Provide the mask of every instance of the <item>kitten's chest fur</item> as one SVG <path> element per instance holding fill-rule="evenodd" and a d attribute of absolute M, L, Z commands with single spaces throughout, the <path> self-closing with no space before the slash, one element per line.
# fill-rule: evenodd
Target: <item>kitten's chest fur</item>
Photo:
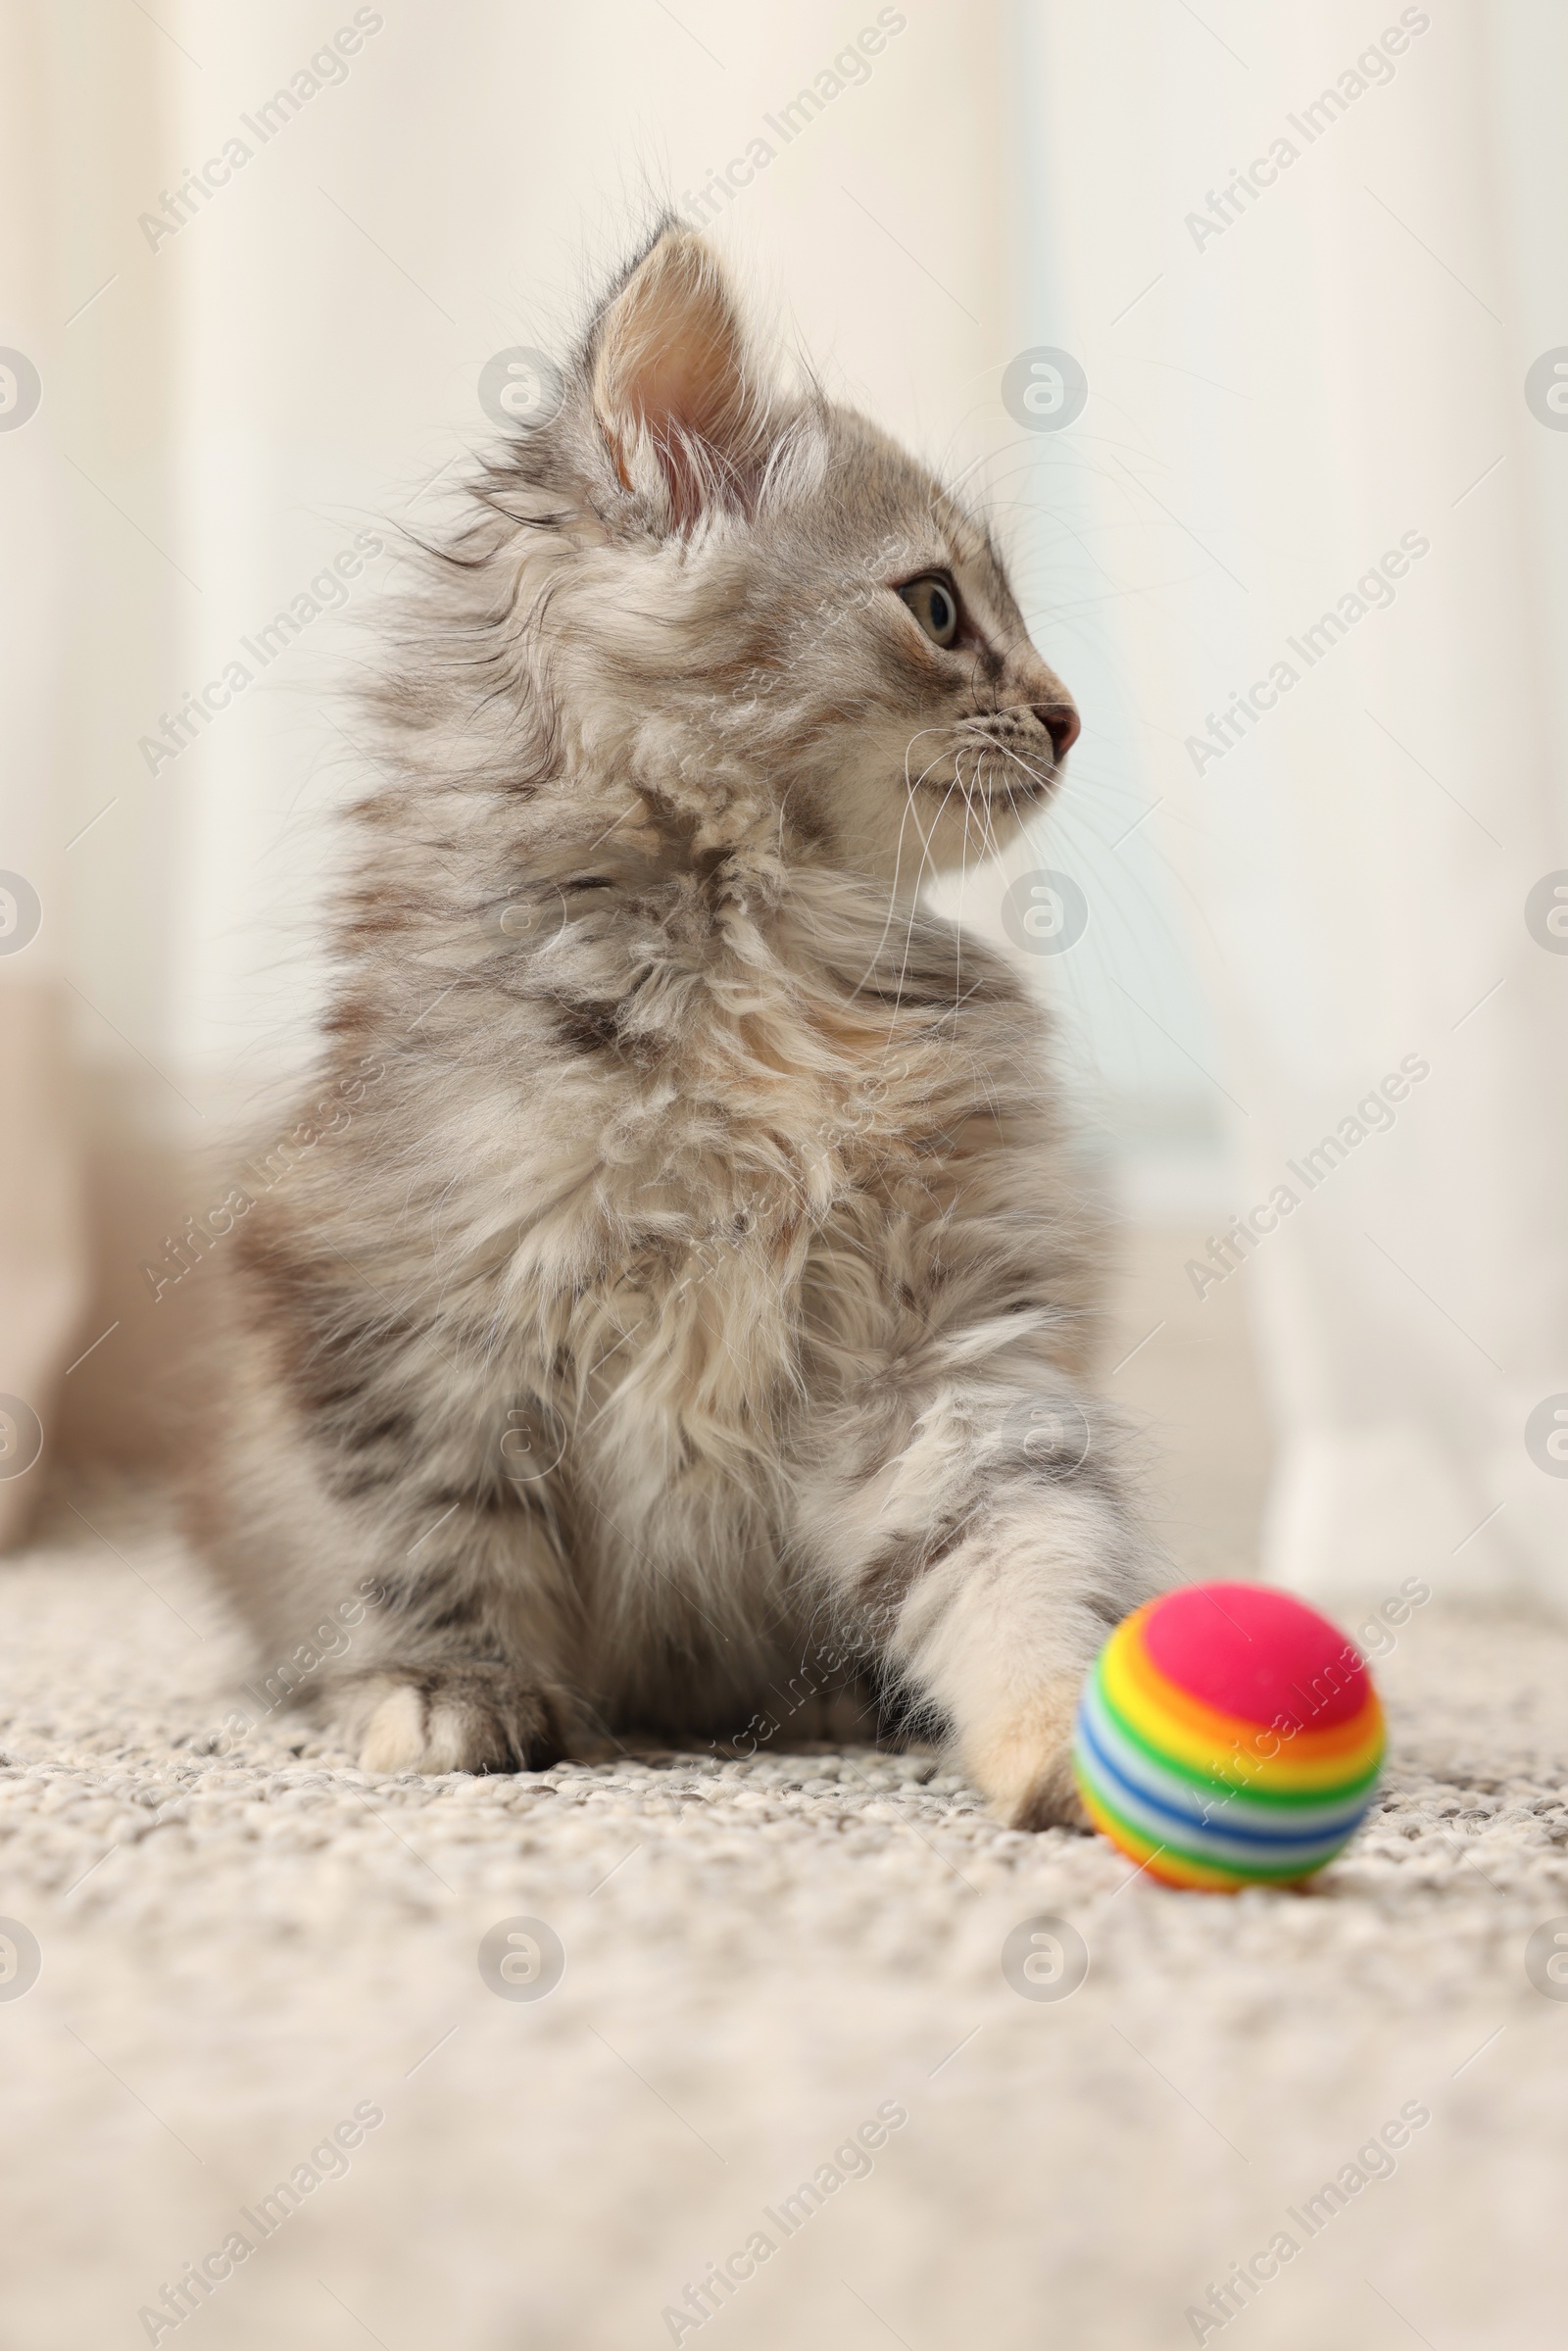
<path fill-rule="evenodd" d="M 880 1342 L 913 1304 L 917 1230 L 939 1223 L 987 1093 L 946 951 L 938 989 L 931 929 L 922 928 L 923 986 L 886 988 L 876 969 L 886 943 L 867 915 L 860 965 L 840 971 L 797 936 L 761 959 L 733 938 L 711 937 L 696 971 L 700 988 L 656 1045 L 647 1000 L 680 995 L 694 968 L 677 954 L 662 973 L 645 962 L 638 985 L 639 1066 L 608 1081 L 599 1150 L 577 1203 L 603 1249 L 601 1280 L 573 1302 L 573 1357 L 592 1405 L 595 1439 L 648 1510 L 672 1491 L 758 1483 L 759 1472 L 776 1461 L 803 1381 L 820 1393 L 821 1369 L 807 1366 L 826 1349 L 852 1295 L 865 1341 Z"/>

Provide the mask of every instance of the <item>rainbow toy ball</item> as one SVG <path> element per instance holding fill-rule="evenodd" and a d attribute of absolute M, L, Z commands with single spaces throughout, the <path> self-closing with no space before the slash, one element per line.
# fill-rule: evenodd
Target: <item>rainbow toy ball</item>
<path fill-rule="evenodd" d="M 1371 1804 L 1384 1753 L 1384 1717 L 1365 1663 L 1355 1645 L 1320 1614 L 1284 1592 L 1252 1585 L 1216 1583 L 1168 1591 L 1124 1619 L 1103 1646 L 1079 1705 L 1073 1762 L 1083 1801 L 1095 1825 L 1151 1875 L 1173 1886 L 1230 1891 L 1250 1884 L 1294 1885 L 1317 1871 L 1346 1844 Z"/>

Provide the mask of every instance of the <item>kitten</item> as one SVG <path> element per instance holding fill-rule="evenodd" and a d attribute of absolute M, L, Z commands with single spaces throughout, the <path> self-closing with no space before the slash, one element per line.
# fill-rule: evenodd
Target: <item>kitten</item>
<path fill-rule="evenodd" d="M 373 1771 L 534 1768 L 631 1729 L 733 1737 L 827 1631 L 941 1732 L 1003 1819 L 1030 1828 L 1078 1817 L 1067 1752 L 1077 1690 L 1104 1633 L 1157 1582 L 1084 1376 L 1095 1290 L 1096 1229 L 1068 1182 L 1039 1011 L 1003 960 L 916 903 L 922 879 L 996 849 L 1048 801 L 1079 722 L 1066 687 L 1032 648 L 992 542 L 955 498 L 867 420 L 763 369 L 712 250 L 671 222 L 612 290 L 560 384 L 560 407 L 478 474 L 466 526 L 429 561 L 373 701 L 383 780 L 355 811 L 356 853 L 333 917 L 338 975 L 311 1098 L 335 1107 L 288 1177 L 245 1208 L 233 1243 L 226 1373 L 196 1512 L 197 1538 L 275 1657 L 305 1657 L 317 1699 Z M 335 1657 L 293 1646 L 338 1595 L 359 1587 L 374 1599 Z"/>

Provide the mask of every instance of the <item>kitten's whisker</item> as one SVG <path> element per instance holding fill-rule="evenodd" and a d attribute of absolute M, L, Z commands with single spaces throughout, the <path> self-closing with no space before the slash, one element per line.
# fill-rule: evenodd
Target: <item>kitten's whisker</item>
<path fill-rule="evenodd" d="M 996 830 L 991 795 L 987 792 L 982 795 L 980 809 L 982 857 L 1001 857 L 1001 845 Z"/>
<path fill-rule="evenodd" d="M 1031 701 L 1021 699 L 1011 703 L 995 703 L 987 715 L 1001 715 L 1012 710 L 1023 710 L 1033 711 L 1036 706 Z M 972 715 L 956 722 L 961 727 L 968 728 L 983 726 L 984 720 Z"/>
<path fill-rule="evenodd" d="M 991 799 L 988 793 L 984 798 L 982 809 L 983 833 L 983 844 L 990 843 L 985 855 L 1001 859 L 1002 846 L 997 832 Z"/>
<path fill-rule="evenodd" d="M 1053 761 L 1043 770 L 1035 768 L 1026 757 L 1001 741 L 993 741 L 993 748 L 1021 768 L 1030 779 L 1036 794 L 1047 791 L 1058 778 L 1059 772 Z"/>
<path fill-rule="evenodd" d="M 954 1006 L 956 1013 L 961 1001 L 961 959 L 968 875 L 968 825 L 966 820 L 960 843 L 960 864 L 957 917 L 955 927 L 955 990 Z"/>
<path fill-rule="evenodd" d="M 933 819 L 929 836 L 921 830 L 918 814 L 916 814 L 916 829 L 921 832 L 922 850 L 920 866 L 916 874 L 897 989 L 893 1019 L 896 1023 L 898 1005 L 902 1003 L 903 989 L 906 974 L 914 925 L 918 911 L 918 896 L 933 841 L 953 793 L 957 786 L 956 772 Z M 890 1042 L 894 1025 L 890 1021 Z M 937 759 L 932 759 L 930 765 L 937 765 Z M 913 807 L 912 792 L 909 805 Z M 930 773 L 929 765 L 923 773 Z"/>
<path fill-rule="evenodd" d="M 898 885 L 902 865 L 903 844 L 906 823 L 914 808 L 913 793 L 937 759 L 932 760 L 922 772 L 922 778 L 911 784 L 908 773 L 909 751 L 921 735 L 916 734 L 906 747 L 905 761 L 906 802 L 896 846 L 895 868 L 888 896 L 888 908 L 882 931 L 870 960 L 847 1001 L 853 1003 L 858 996 L 878 964 L 891 928 L 898 901 Z M 919 881 L 917 876 L 914 893 L 917 898 Z M 921 733 L 938 731 L 925 728 Z"/>

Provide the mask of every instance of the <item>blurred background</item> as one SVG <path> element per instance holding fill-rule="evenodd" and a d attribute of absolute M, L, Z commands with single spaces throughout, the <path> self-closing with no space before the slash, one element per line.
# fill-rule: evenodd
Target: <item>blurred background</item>
<path fill-rule="evenodd" d="M 1553 0 L 1281 10 L 1227 0 L 740 10 L 709 0 L 587 0 L 571 10 L 58 0 L 2 11 L 0 420 L 6 756 L 0 766 L 0 1179 L 7 1457 L 0 1519 L 15 1539 L 58 1475 L 168 1468 L 199 1285 L 168 1280 L 183 1219 L 205 1209 L 226 1131 L 312 1044 L 313 922 L 337 805 L 364 773 L 344 701 L 403 521 L 436 521 L 466 452 L 494 434 L 483 382 L 498 355 L 556 347 L 661 199 L 707 223 L 785 341 L 991 507 L 1037 643 L 1075 688 L 1086 719 L 1064 798 L 1005 869 L 969 876 L 961 905 L 1053 1001 L 1095 1171 L 1124 1219 L 1107 1384 L 1149 1427 L 1165 1535 L 1185 1568 L 1266 1573 L 1324 1593 L 1424 1574 L 1445 1588 L 1566 1594 L 1568 1097 L 1560 1081 L 1568 945 L 1568 316 L 1558 245 L 1568 192 L 1568 20 Z"/>

